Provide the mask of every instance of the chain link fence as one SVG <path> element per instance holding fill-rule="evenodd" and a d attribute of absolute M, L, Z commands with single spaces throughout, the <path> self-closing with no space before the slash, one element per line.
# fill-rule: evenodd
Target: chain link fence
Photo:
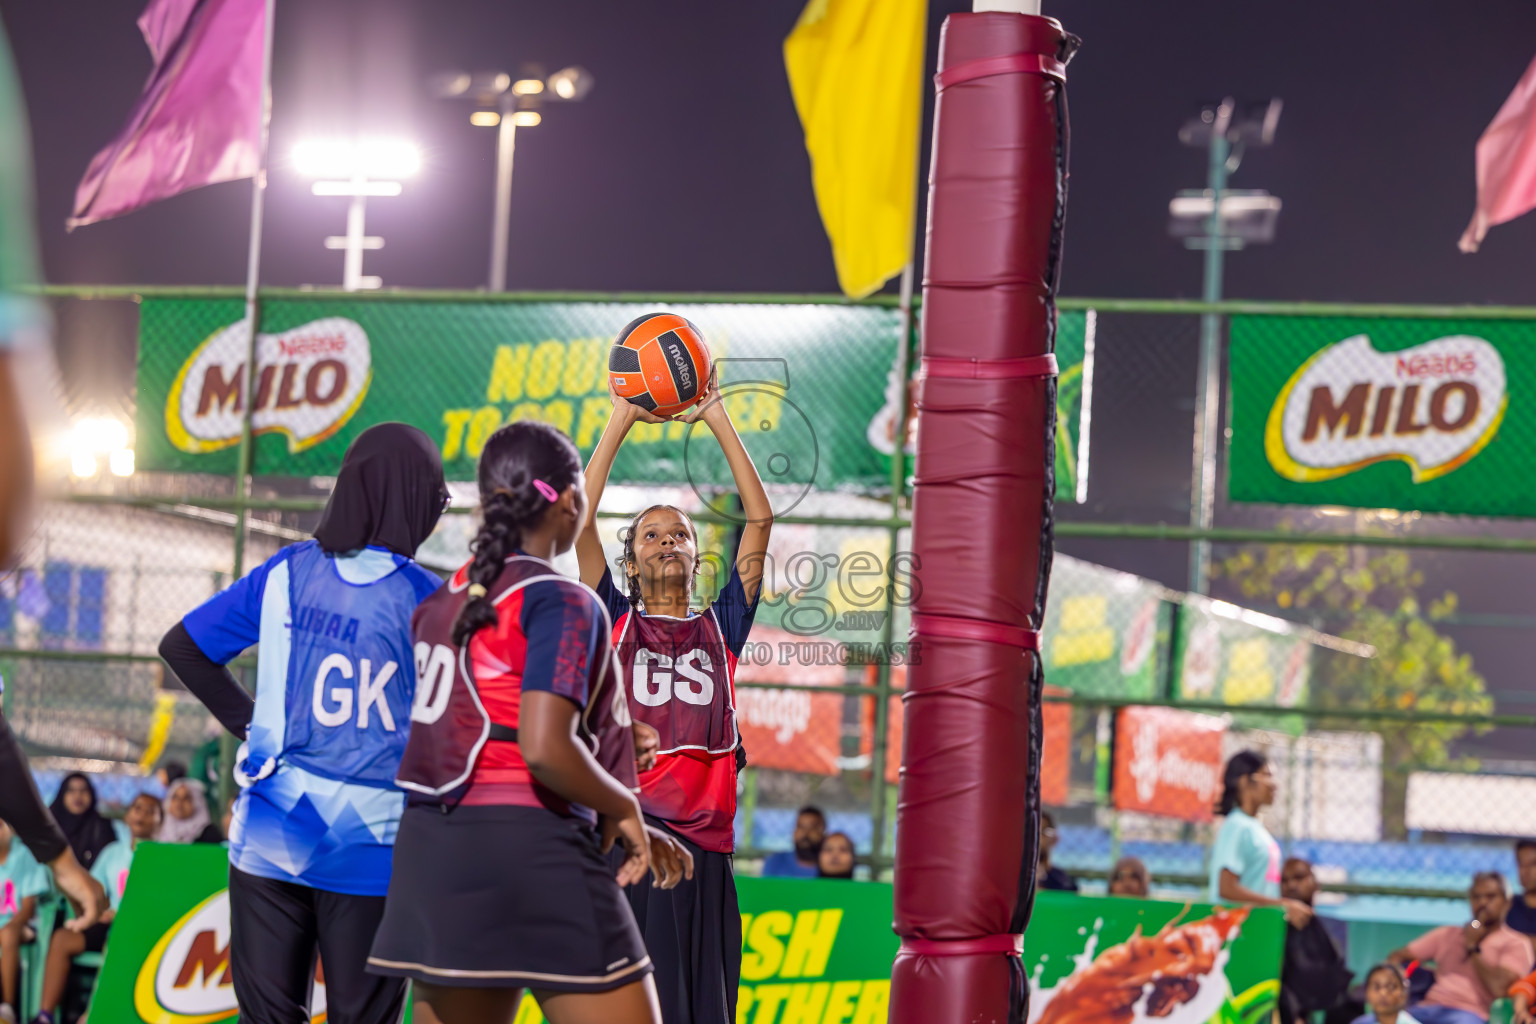
<path fill-rule="evenodd" d="M 747 360 L 726 372 L 727 400 L 779 513 L 756 626 L 738 666 L 737 716 L 750 762 L 739 793 L 737 831 L 745 871 L 763 854 L 790 848 L 797 809 L 819 805 L 876 874 L 888 874 L 893 843 L 910 602 L 922 579 L 907 542 L 908 487 L 891 500 L 891 446 L 909 409 L 897 363 L 900 314 L 889 308 L 745 296 L 739 304 L 697 297 L 274 295 L 262 319 L 277 340 L 267 380 L 255 380 L 255 478 L 249 499 L 238 493 L 238 359 L 209 361 L 243 311 L 233 295 L 177 292 L 138 309 L 123 296 L 55 295 L 65 386 L 58 433 L 77 445 L 82 421 L 131 424 L 139 471 L 116 477 L 107 445 L 73 468 L 66 449 L 18 569 L 0 578 L 0 658 L 6 713 L 48 779 L 77 766 L 100 774 L 109 800 L 127 798 L 163 759 L 187 760 L 216 734 L 207 715 L 153 657 L 159 638 L 185 611 L 314 526 L 339 447 L 370 421 L 410 419 L 439 438 L 454 477 L 466 478 L 489 430 L 518 415 L 548 419 L 582 439 L 601 427 L 603 339 L 639 312 L 690 301 L 719 355 Z M 1476 869 L 1514 870 L 1509 837 L 1536 819 L 1535 718 L 1517 669 L 1536 625 L 1524 559 L 1536 537 L 1524 523 L 1283 503 L 1233 504 L 1225 500 L 1247 416 L 1225 390 L 1214 527 L 1203 532 L 1188 524 L 1201 305 L 1063 302 L 1057 560 L 1041 645 L 1049 688 L 1041 785 L 1059 826 L 1055 863 L 1097 888 L 1120 855 L 1141 857 L 1163 891 L 1192 892 L 1205 887 L 1213 779 L 1231 751 L 1251 746 L 1268 754 L 1280 787 L 1265 820 L 1290 855 L 1305 856 L 1340 899 L 1452 900 Z M 702 525 L 701 596 L 722 585 L 734 539 L 727 478 L 670 426 L 625 450 L 635 458 L 605 497 L 601 532 L 611 558 L 627 516 L 659 500 L 685 507 Z M 348 392 L 323 359 L 347 360 L 351 336 L 303 330 L 329 317 L 360 325 L 369 342 L 370 412 L 333 423 L 322 399 Z M 473 485 L 454 483 L 458 501 L 420 557 L 444 573 L 462 562 L 473 528 Z M 1211 594 L 1186 595 L 1193 538 L 1210 538 Z M 142 351 L 137 362 L 82 357 L 105 346 L 131 349 L 139 331 L 188 343 Z M 1508 321 L 1502 347 L 1536 344 L 1529 319 Z M 1355 322 L 1409 310 L 1351 310 Z M 1253 318 L 1319 310 L 1243 310 Z"/>

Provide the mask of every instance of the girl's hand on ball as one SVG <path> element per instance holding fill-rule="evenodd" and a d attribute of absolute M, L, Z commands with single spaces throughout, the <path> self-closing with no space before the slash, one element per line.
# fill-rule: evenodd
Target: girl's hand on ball
<path fill-rule="evenodd" d="M 718 368 L 712 364 L 711 372 L 697 403 L 685 413 L 679 414 L 674 418 L 690 424 L 702 419 L 706 420 L 711 417 L 725 415 L 725 411 L 720 395 L 718 383 Z"/>
<path fill-rule="evenodd" d="M 674 417 L 664 417 L 643 408 L 618 395 L 610 380 L 609 389 L 610 397 L 614 405 L 614 414 L 628 422 L 665 423 L 671 421 Z"/>

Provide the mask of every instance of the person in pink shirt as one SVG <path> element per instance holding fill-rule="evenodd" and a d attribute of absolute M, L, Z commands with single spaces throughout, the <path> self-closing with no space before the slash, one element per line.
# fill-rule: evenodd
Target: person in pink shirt
<path fill-rule="evenodd" d="M 1412 962 L 1433 963 L 1436 980 L 1422 1002 L 1410 1008 L 1409 1013 L 1422 1024 L 1487 1024 L 1492 1002 L 1506 993 L 1512 984 L 1532 971 L 1534 953 L 1528 939 L 1502 925 L 1509 902 L 1504 878 L 1499 872 L 1481 872 L 1474 876 L 1469 895 L 1472 918 L 1465 926 L 1448 925 L 1436 928 L 1388 956 L 1390 961 L 1401 964 Z"/>

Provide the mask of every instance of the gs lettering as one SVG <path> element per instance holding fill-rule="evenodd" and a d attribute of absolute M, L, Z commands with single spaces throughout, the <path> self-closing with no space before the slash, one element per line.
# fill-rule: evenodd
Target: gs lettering
<path fill-rule="evenodd" d="M 708 673 L 714 669 L 709 653 L 701 649 L 693 649 L 674 660 L 670 655 L 641 648 L 636 653 L 633 669 L 632 689 L 635 699 L 646 707 L 660 707 L 675 697 L 683 702 L 701 706 L 710 706 L 714 697 L 714 681 Z M 652 662 L 658 669 L 674 671 L 651 671 Z"/>

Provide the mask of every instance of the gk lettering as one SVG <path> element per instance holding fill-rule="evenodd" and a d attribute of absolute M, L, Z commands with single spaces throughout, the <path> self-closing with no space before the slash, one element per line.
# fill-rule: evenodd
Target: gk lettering
<path fill-rule="evenodd" d="M 384 694 L 384 688 L 397 672 L 398 664 L 389 660 L 374 676 L 370 659 L 361 659 L 356 673 L 350 659 L 339 653 L 333 653 L 322 661 L 314 679 L 312 708 L 314 716 L 323 726 L 334 728 L 346 724 L 352 717 L 354 699 L 352 686 L 333 685 L 326 689 L 333 671 L 347 682 L 357 677 L 356 726 L 366 730 L 370 725 L 370 710 L 376 708 L 380 723 L 387 732 L 396 732 L 396 726 Z"/>
<path fill-rule="evenodd" d="M 707 650 L 692 649 L 675 660 L 668 654 L 642 649 L 636 652 L 633 672 L 633 692 L 635 699 L 645 706 L 654 707 L 663 705 L 674 697 L 686 703 L 705 706 L 712 702 L 714 694 L 714 682 L 708 673 L 715 669 Z M 671 671 L 652 671 L 650 667 L 653 662 L 658 670 L 675 670 L 675 674 Z"/>

